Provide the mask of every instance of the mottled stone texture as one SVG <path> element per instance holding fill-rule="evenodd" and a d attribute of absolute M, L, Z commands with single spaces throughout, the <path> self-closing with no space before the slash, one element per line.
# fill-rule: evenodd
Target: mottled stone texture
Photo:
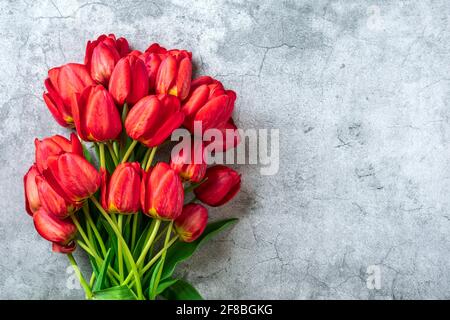
<path fill-rule="evenodd" d="M 240 216 L 240 221 L 234 228 L 203 247 L 179 273 L 195 284 L 206 298 L 231 299 L 260 299 L 273 298 L 296 299 L 379 299 L 450 298 L 450 211 L 449 195 L 450 39 L 449 23 L 450 9 L 449 1 L 185 1 L 1 1 L 0 5 L 1 40 L 0 61 L 0 162 L 2 212 L 0 221 L 0 298 L 39 299 L 83 298 L 82 291 L 66 289 L 68 262 L 64 256 L 51 253 L 50 245 L 37 236 L 23 205 L 22 177 L 33 160 L 33 138 L 68 132 L 56 124 L 42 101 L 43 81 L 49 68 L 71 61 L 83 61 L 85 41 L 104 33 L 112 32 L 128 38 L 135 48 L 145 49 L 148 43 L 156 41 L 168 47 L 185 48 L 194 51 L 197 73 L 215 76 L 238 93 L 236 123 L 243 128 L 280 128 L 280 170 L 276 176 L 260 176 L 259 165 L 239 165 L 243 178 L 242 192 L 231 204 L 210 211 L 212 219 L 228 216 Z M 371 291 L 366 287 L 367 267 L 378 264 L 381 272 L 381 289 Z"/>

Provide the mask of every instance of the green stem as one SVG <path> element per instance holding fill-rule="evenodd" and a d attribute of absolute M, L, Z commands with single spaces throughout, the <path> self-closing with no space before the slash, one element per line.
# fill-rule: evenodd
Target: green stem
<path fill-rule="evenodd" d="M 156 153 L 158 147 L 153 147 L 150 155 L 148 159 L 147 164 L 145 170 L 146 171 L 148 171 L 153 161 L 153 159 Z"/>
<path fill-rule="evenodd" d="M 150 296 L 152 300 L 154 300 L 156 296 L 156 291 L 158 287 L 164 265 L 167 250 L 164 250 L 161 257 L 161 265 L 158 271 L 154 284 L 153 288 L 151 288 L 151 292 Z M 172 231 L 173 221 L 171 221 L 168 228 L 165 239 L 164 246 L 165 248 L 168 244 L 170 239 L 170 237 Z"/>
<path fill-rule="evenodd" d="M 113 147 L 110 142 L 107 142 L 106 144 L 109 152 L 113 161 L 115 166 L 119 165 L 118 164 L 118 159 L 114 149 L 113 148 Z"/>
<path fill-rule="evenodd" d="M 119 148 L 119 143 L 117 141 L 113 141 L 113 149 L 117 159 L 119 159 L 120 155 Z"/>
<path fill-rule="evenodd" d="M 101 213 L 110 225 L 117 237 L 122 243 L 125 255 L 131 268 L 132 273 L 134 274 L 138 299 L 143 299 L 142 289 L 141 285 L 140 276 L 132 255 L 122 235 L 119 231 L 117 227 L 106 212 L 98 201 L 94 196 L 89 197 L 91 200 Z"/>
<path fill-rule="evenodd" d="M 119 270 L 120 282 L 123 282 L 124 280 L 123 260 L 122 253 L 122 248 L 121 241 L 118 240 L 118 266 Z M 120 233 L 122 234 L 123 215 L 119 215 L 118 220 L 118 228 Z"/>
<path fill-rule="evenodd" d="M 102 143 L 100 143 L 98 144 L 99 148 L 100 165 L 100 168 L 104 169 L 105 167 L 105 155 L 104 144 Z"/>
<path fill-rule="evenodd" d="M 145 265 L 141 271 L 141 275 L 145 274 L 151 267 L 159 258 L 163 253 L 163 252 L 168 250 L 178 238 L 178 235 L 177 235 L 169 241 L 169 243 L 160 250 L 149 262 Z M 123 283 L 125 285 L 129 283 L 132 278 L 132 274 L 129 274 L 128 276 Z M 131 285 L 133 283 L 132 281 Z"/>
<path fill-rule="evenodd" d="M 101 249 L 104 258 L 105 257 L 106 257 L 107 252 L 103 241 L 101 236 L 90 214 L 88 205 L 86 204 L 83 208 L 84 214 L 85 212 L 86 219 L 91 228 L 92 229 Z"/>
<path fill-rule="evenodd" d="M 140 267 L 143 263 L 150 248 L 155 238 L 162 220 L 157 219 L 152 222 L 153 225 L 149 230 L 148 238 L 144 247 L 136 263 L 137 267 L 140 268 Z"/>
<path fill-rule="evenodd" d="M 70 216 L 77 229 L 79 233 L 83 239 L 88 245 L 91 250 L 94 251 L 96 250 L 92 247 L 91 241 L 90 243 L 88 236 L 87 238 L 86 234 L 83 229 L 75 215 L 76 214 L 71 214 Z"/>
<path fill-rule="evenodd" d="M 142 165 L 141 163 L 142 169 L 146 169 L 145 168 L 148 161 L 148 159 L 153 148 L 148 148 L 146 152 L 142 161 Z"/>
<path fill-rule="evenodd" d="M 94 286 L 96 275 L 95 277 L 95 272 L 92 272 L 91 277 L 89 282 L 89 286 L 92 287 L 93 287 L 93 284 Z"/>
<path fill-rule="evenodd" d="M 94 250 L 94 252 L 85 244 L 82 241 L 78 240 L 77 239 L 77 244 L 85 251 L 94 258 L 95 258 L 97 262 L 100 266 L 102 265 L 104 260 L 98 256 L 98 255 Z M 110 278 L 113 282 L 115 285 L 119 285 L 119 282 L 116 280 L 119 280 L 119 276 L 116 271 L 109 266 L 108 269 L 109 274 L 110 272 Z M 114 276 L 115 278 L 111 277 Z"/>
<path fill-rule="evenodd" d="M 138 141 L 134 140 L 133 141 L 128 148 L 121 162 L 121 163 L 125 163 L 127 161 L 136 145 L 137 145 Z"/>
<path fill-rule="evenodd" d="M 131 251 L 134 252 L 135 245 L 136 241 L 136 236 L 138 220 L 138 213 L 135 213 L 133 217 L 133 221 L 131 239 Z"/>
<path fill-rule="evenodd" d="M 80 283 L 84 289 L 85 292 L 88 299 L 91 299 L 92 297 L 92 292 L 88 284 L 84 278 L 72 254 L 68 252 L 67 256 L 74 270 L 78 277 Z"/>

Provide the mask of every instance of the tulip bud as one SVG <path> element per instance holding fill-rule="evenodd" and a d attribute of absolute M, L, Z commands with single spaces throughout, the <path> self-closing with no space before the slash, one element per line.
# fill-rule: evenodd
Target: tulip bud
<path fill-rule="evenodd" d="M 65 218 L 79 208 L 80 206 L 73 203 L 65 199 L 55 191 L 45 179 L 41 176 L 37 176 L 36 181 L 39 197 L 44 211 L 62 219 Z"/>
<path fill-rule="evenodd" d="M 131 105 L 133 105 L 143 97 L 149 93 L 149 83 L 146 66 L 145 66 L 144 62 L 135 55 L 129 55 L 119 60 L 111 76 L 109 84 L 109 90 L 115 101 L 118 105 L 122 106 L 125 102 Z"/>
<path fill-rule="evenodd" d="M 42 208 L 34 213 L 33 219 L 35 227 L 40 236 L 47 240 L 58 244 L 64 246 L 69 244 L 74 238 L 77 232 L 76 226 L 68 219 L 63 220 L 48 213 Z"/>
<path fill-rule="evenodd" d="M 206 227 L 208 218 L 208 213 L 207 209 L 203 206 L 199 204 L 188 204 L 183 207 L 181 215 L 174 221 L 175 229 L 179 236 L 181 241 L 186 242 L 192 242 L 196 240 L 203 232 Z"/>
<path fill-rule="evenodd" d="M 232 118 L 230 118 L 224 125 L 218 128 L 222 135 L 222 139 L 217 141 L 213 138 L 211 142 L 207 143 L 206 148 L 209 151 L 221 151 L 225 152 L 230 149 L 235 148 L 240 142 L 240 136 L 237 128 Z"/>
<path fill-rule="evenodd" d="M 141 185 L 141 204 L 144 214 L 156 218 L 164 220 L 175 220 L 181 213 L 184 200 L 184 190 L 180 179 L 174 170 L 173 171 L 167 163 L 160 162 L 150 171 L 144 173 L 143 179 Z"/>
<path fill-rule="evenodd" d="M 38 170 L 42 173 L 48 167 L 47 163 L 47 159 L 52 156 L 57 156 L 68 152 L 75 153 L 81 156 L 83 155 L 83 151 L 82 146 L 76 134 L 72 133 L 70 136 L 70 141 L 63 136 L 57 135 L 51 137 L 45 138 L 42 140 L 35 139 L 35 153 L 36 163 Z"/>
<path fill-rule="evenodd" d="M 66 254 L 71 253 L 76 249 L 76 243 L 77 242 L 73 241 L 66 245 L 61 245 L 57 243 L 52 243 L 52 250 L 53 252 Z"/>
<path fill-rule="evenodd" d="M 113 99 L 110 93 L 101 85 L 95 85 L 87 88 L 83 91 L 81 95 L 74 97 L 72 107 L 72 111 L 77 132 L 81 139 L 88 141 L 105 142 L 103 141 L 114 140 L 118 137 L 122 130 L 122 125 L 121 118 Z"/>
<path fill-rule="evenodd" d="M 25 203 L 25 207 L 27 212 L 31 217 L 41 206 L 41 202 L 39 198 L 38 190 L 35 178 L 40 175 L 38 170 L 36 164 L 33 164 L 25 175 L 24 178 L 24 187 Z"/>
<path fill-rule="evenodd" d="M 65 127 L 73 127 L 73 119 L 71 107 L 71 100 L 73 95 L 77 93 L 81 93 L 86 87 L 95 84 L 85 66 L 81 64 L 70 63 L 59 67 L 50 69 L 48 73 L 48 77 L 45 81 L 45 86 L 48 91 L 44 93 L 43 97 L 46 104 L 56 121 L 61 125 Z"/>
<path fill-rule="evenodd" d="M 84 158 L 74 153 L 66 153 L 56 157 L 51 157 L 48 161 L 48 169 L 44 171 L 43 175 L 46 180 L 55 191 L 68 202 L 78 204 L 95 193 L 100 186 L 101 178 L 97 170 Z"/>
<path fill-rule="evenodd" d="M 148 49 L 143 53 L 138 56 L 144 63 L 146 67 L 148 75 L 149 81 L 149 86 L 150 92 L 155 92 L 156 86 L 156 79 L 158 71 L 162 61 L 167 55 L 167 50 L 156 43 L 150 45 Z"/>
<path fill-rule="evenodd" d="M 222 165 L 216 165 L 207 169 L 205 176 L 206 181 L 194 189 L 195 196 L 204 203 L 214 207 L 222 205 L 231 200 L 237 193 L 240 190 L 241 180 L 240 176 L 237 172 L 230 168 Z"/>
<path fill-rule="evenodd" d="M 224 126 L 230 118 L 233 111 L 236 98 L 234 91 L 229 90 L 225 90 L 223 86 L 220 82 L 209 77 L 201 77 L 194 82 L 194 88 L 182 107 L 185 116 L 184 126 L 193 133 L 194 131 L 194 121 L 200 121 L 202 125 L 202 133 L 207 130 L 213 128 L 220 128 Z"/>
<path fill-rule="evenodd" d="M 171 155 L 171 160 L 170 164 L 171 168 L 177 172 L 182 179 L 193 182 L 200 182 L 203 178 L 205 174 L 207 166 L 206 162 L 204 160 L 204 147 L 202 141 L 196 138 L 193 143 L 190 145 L 186 143 L 183 144 L 180 149 L 177 153 Z"/>
<path fill-rule="evenodd" d="M 141 170 L 139 162 L 131 162 L 133 163 L 126 162 L 118 165 L 112 175 L 107 186 L 107 190 L 105 199 L 106 209 L 111 213 L 131 214 L 139 211 L 140 207 Z"/>
<path fill-rule="evenodd" d="M 159 68 L 156 79 L 156 92 L 159 94 L 170 94 L 175 96 L 182 100 L 183 100 L 188 96 L 190 88 L 192 72 L 192 53 L 184 50 L 171 50 L 167 52 L 167 56 L 162 61 Z"/>
<path fill-rule="evenodd" d="M 147 96 L 137 102 L 134 107 L 130 110 L 125 122 L 126 133 L 133 139 L 139 141 L 149 147 L 153 147 L 160 144 L 177 128 L 183 123 L 184 116 L 180 109 L 180 104 L 177 98 L 169 95 L 160 95 L 156 96 Z"/>
<path fill-rule="evenodd" d="M 113 71 L 115 66 L 120 58 L 128 54 L 129 48 L 127 40 L 123 38 L 116 39 L 114 34 L 108 35 L 110 36 L 102 35 L 95 41 L 89 41 L 86 48 L 85 63 L 92 76 L 93 80 L 106 86 L 108 85 L 110 77 Z"/>

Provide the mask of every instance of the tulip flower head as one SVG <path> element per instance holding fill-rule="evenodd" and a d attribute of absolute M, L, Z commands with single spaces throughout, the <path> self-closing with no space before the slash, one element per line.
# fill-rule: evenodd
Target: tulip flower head
<path fill-rule="evenodd" d="M 143 178 L 141 186 L 141 204 L 144 214 L 156 218 L 164 220 L 175 220 L 181 213 L 183 206 L 184 196 L 184 192 L 181 180 L 177 174 L 167 163 L 160 162 L 148 172 L 145 172 Z"/>
<path fill-rule="evenodd" d="M 66 153 L 59 156 L 49 158 L 48 165 L 48 169 L 44 171 L 43 176 L 53 189 L 62 197 L 69 202 L 78 204 L 92 195 L 97 191 L 100 185 L 101 179 L 100 175 L 96 169 L 85 159 L 81 156 L 73 153 Z"/>
<path fill-rule="evenodd" d="M 95 84 L 85 66 L 81 64 L 70 63 L 59 67 L 57 67 L 49 70 L 48 77 L 44 82 L 47 92 L 44 93 L 43 98 L 48 108 L 57 122 L 64 127 L 73 127 L 73 119 L 71 105 L 72 96 L 77 93 L 81 93 L 86 87 Z"/>
<path fill-rule="evenodd" d="M 156 80 L 158 71 L 162 61 L 166 58 L 167 54 L 167 50 L 156 43 L 150 45 L 145 52 L 140 54 L 139 57 L 144 63 L 146 67 L 148 75 L 149 81 L 149 86 L 150 92 L 155 93 L 156 87 Z"/>
<path fill-rule="evenodd" d="M 149 81 L 146 67 L 143 61 L 134 54 L 131 54 L 120 59 L 116 65 L 109 81 L 109 90 L 115 101 L 121 107 L 125 102 L 131 105 L 134 104 L 149 93 Z"/>
<path fill-rule="evenodd" d="M 179 236 L 181 241 L 186 242 L 192 242 L 196 240 L 203 232 L 206 227 L 208 218 L 208 211 L 203 205 L 191 203 L 184 206 L 181 215 L 174 221 L 175 229 Z"/>
<path fill-rule="evenodd" d="M 115 66 L 120 58 L 128 54 L 129 52 L 129 46 L 127 40 L 122 37 L 116 40 L 114 33 L 107 36 L 103 35 L 99 36 L 97 40 L 89 41 L 86 47 L 85 64 L 93 80 L 107 87 L 110 78 Z"/>
<path fill-rule="evenodd" d="M 168 94 L 176 96 L 181 100 L 183 100 L 188 96 L 191 84 L 192 68 L 192 53 L 184 50 L 169 50 L 166 56 L 160 64 L 156 78 L 156 93 L 161 94 Z"/>
<path fill-rule="evenodd" d="M 131 163 L 125 163 L 119 164 L 113 173 L 107 184 L 103 187 L 105 191 L 103 207 L 111 213 L 130 214 L 138 212 L 140 209 L 140 195 L 142 170 L 138 162 L 133 162 Z"/>
<path fill-rule="evenodd" d="M 77 232 L 77 229 L 70 219 L 61 219 L 52 215 L 41 208 L 37 211 L 35 213 L 33 217 L 34 224 L 37 231 L 43 238 L 54 243 L 64 246 L 70 244 L 74 238 Z"/>
<path fill-rule="evenodd" d="M 206 181 L 194 189 L 195 196 L 201 201 L 206 204 L 215 207 L 223 205 L 232 199 L 240 189 L 241 181 L 240 175 L 237 172 L 230 168 L 222 165 L 216 165 L 207 169 L 205 176 Z"/>
<path fill-rule="evenodd" d="M 67 200 L 56 192 L 45 179 L 41 176 L 37 176 L 36 179 L 37 188 L 40 201 L 44 210 L 44 211 L 62 219 L 65 218 L 75 211 L 80 208 L 80 205 Z"/>
<path fill-rule="evenodd" d="M 24 187 L 25 203 L 25 207 L 27 212 L 31 217 L 41 206 L 41 202 L 39 197 L 37 185 L 36 181 L 36 177 L 40 175 L 39 171 L 36 165 L 37 164 L 33 164 L 25 175 L 24 178 Z"/>
<path fill-rule="evenodd" d="M 81 139 L 87 141 L 102 142 L 110 140 L 114 140 L 118 137 L 122 130 L 122 124 L 119 112 L 110 93 L 101 85 L 95 85 L 86 88 L 80 95 L 74 95 L 72 106 L 72 111 L 77 132 Z"/>
<path fill-rule="evenodd" d="M 76 134 L 72 133 L 69 140 L 63 136 L 57 135 L 51 137 L 45 138 L 42 140 L 35 139 L 35 151 L 36 165 L 38 169 L 41 173 L 48 167 L 47 160 L 49 157 L 56 156 L 69 152 L 77 154 L 82 156 L 83 154 L 82 146 Z"/>
<path fill-rule="evenodd" d="M 236 95 L 233 90 L 225 90 L 223 86 L 220 82 L 209 77 L 201 77 L 193 82 L 191 93 L 182 106 L 182 110 L 186 117 L 185 116 L 184 126 L 193 133 L 194 131 L 194 121 L 200 121 L 202 125 L 202 133 L 207 130 L 213 128 L 221 128 L 228 122 L 233 112 Z"/>
<path fill-rule="evenodd" d="M 74 240 L 66 245 L 61 245 L 57 243 L 52 243 L 52 251 L 54 252 L 66 254 L 71 253 L 76 249 L 76 243 Z"/>
<path fill-rule="evenodd" d="M 171 133 L 183 123 L 184 116 L 180 109 L 180 103 L 176 97 L 168 95 L 159 95 L 155 96 L 147 96 L 140 100 L 130 111 L 125 122 L 126 133 L 134 140 L 139 141 L 148 147 L 152 147 L 157 146 L 170 136 Z"/>

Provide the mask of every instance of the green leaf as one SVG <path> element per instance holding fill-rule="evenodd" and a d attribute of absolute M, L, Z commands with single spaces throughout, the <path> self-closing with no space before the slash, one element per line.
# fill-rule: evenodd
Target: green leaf
<path fill-rule="evenodd" d="M 187 259 L 204 243 L 218 233 L 236 223 L 239 220 L 235 218 L 232 218 L 210 223 L 205 229 L 203 233 L 198 239 L 193 242 L 189 243 L 178 241 L 167 251 L 164 268 L 162 273 L 161 280 L 171 277 L 177 265 L 181 262 Z"/>
<path fill-rule="evenodd" d="M 146 226 L 141 233 L 139 239 L 138 239 L 132 254 L 134 259 L 137 260 L 140 255 L 145 244 L 146 237 L 149 229 L 151 225 L 152 224 L 148 222 Z"/>
<path fill-rule="evenodd" d="M 114 232 L 108 222 L 104 219 L 99 219 L 104 227 L 108 234 L 108 239 L 105 245 L 107 248 L 111 248 L 112 250 L 113 256 L 117 256 L 118 247 L 116 234 Z"/>
<path fill-rule="evenodd" d="M 150 299 L 152 300 L 154 299 L 156 294 L 156 290 L 154 290 L 156 279 L 156 278 L 161 267 L 162 267 L 163 261 L 162 259 L 159 259 L 158 263 L 156 265 L 152 270 L 152 275 L 150 280 L 149 289 L 148 287 L 149 294 L 148 294 Z M 155 291 L 155 295 L 153 294 Z"/>
<path fill-rule="evenodd" d="M 93 299 L 98 300 L 137 300 L 136 296 L 133 292 L 128 286 L 124 285 L 125 286 L 117 286 L 93 292 Z"/>
<path fill-rule="evenodd" d="M 180 279 L 175 279 L 169 278 L 164 281 L 160 282 L 157 289 L 156 294 L 159 295 L 163 292 L 169 287 L 175 284 Z"/>
<path fill-rule="evenodd" d="M 182 280 L 179 280 L 171 286 L 166 289 L 161 295 L 168 300 L 203 300 L 203 298 L 197 290 L 190 284 L 186 281 Z"/>
<path fill-rule="evenodd" d="M 109 248 L 107 252 L 106 256 L 100 269 L 100 271 L 98 275 L 94 284 L 93 289 L 95 291 L 101 290 L 101 289 L 105 288 L 106 278 L 107 280 L 107 274 L 108 268 L 110 264 L 112 256 L 111 252 L 111 248 Z"/>

